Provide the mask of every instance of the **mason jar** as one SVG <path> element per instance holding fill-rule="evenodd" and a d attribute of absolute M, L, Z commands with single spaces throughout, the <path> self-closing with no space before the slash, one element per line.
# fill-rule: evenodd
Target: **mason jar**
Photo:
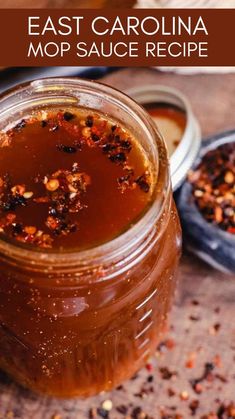
<path fill-rule="evenodd" d="M 38 80 L 15 88 L 2 95 L 0 101 L 0 130 L 4 131 L 14 122 L 43 106 L 81 106 L 104 113 L 124 125 L 141 145 L 149 160 L 154 176 L 153 190 L 148 208 L 137 222 L 116 238 L 97 247 L 82 251 L 54 250 L 27 248 L 20 243 L 13 243 L 6 237 L 0 238 L 0 367 L 25 386 L 38 392 L 60 397 L 86 396 L 111 389 L 130 377 L 143 366 L 154 351 L 166 328 L 168 315 L 176 285 L 176 270 L 181 250 L 181 230 L 172 194 L 168 160 L 165 144 L 151 119 L 144 109 L 126 95 L 108 86 L 91 81 L 67 78 Z"/>

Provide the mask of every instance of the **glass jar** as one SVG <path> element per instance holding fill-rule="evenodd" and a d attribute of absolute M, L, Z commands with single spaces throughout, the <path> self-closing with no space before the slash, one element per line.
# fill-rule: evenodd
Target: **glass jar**
<path fill-rule="evenodd" d="M 124 94 L 105 85 L 81 79 L 46 79 L 31 82 L 5 93 L 0 100 L 0 126 L 1 130 L 40 107 L 54 104 L 64 106 L 82 106 L 103 112 L 125 125 L 142 145 L 150 161 L 155 179 L 151 203 L 139 221 L 125 232 L 113 240 L 98 247 L 78 252 L 53 252 L 40 249 L 27 249 L 20 244 L 13 244 L 5 238 L 0 240 L 0 367 L 9 373 L 20 383 L 38 392 L 61 397 L 86 396 L 114 388 L 142 367 L 155 349 L 166 327 L 168 314 L 176 284 L 175 273 L 181 249 L 181 230 L 172 196 L 166 148 L 163 141 L 145 110 Z"/>

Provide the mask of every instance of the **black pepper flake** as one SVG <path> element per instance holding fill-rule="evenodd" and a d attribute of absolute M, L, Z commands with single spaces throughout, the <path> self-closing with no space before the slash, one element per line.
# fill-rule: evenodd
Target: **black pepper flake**
<path fill-rule="evenodd" d="M 48 214 L 54 217 L 58 215 L 56 209 L 52 207 L 53 208 L 50 208 L 48 213 L 50 213 Z"/>
<path fill-rule="evenodd" d="M 221 327 L 221 324 L 220 323 L 216 323 L 215 325 L 214 323 L 214 328 L 217 333 L 220 329 Z"/>
<path fill-rule="evenodd" d="M 27 120 L 23 119 L 18 123 L 17 123 L 15 127 L 13 129 L 17 131 L 21 130 L 22 129 L 26 126 L 26 121 Z"/>
<path fill-rule="evenodd" d="M 209 362 L 208 361 L 205 365 L 205 370 L 204 374 L 206 378 L 208 374 L 209 373 L 214 370 L 215 366 L 213 363 Z"/>
<path fill-rule="evenodd" d="M 222 403 L 219 407 L 217 411 L 217 415 L 218 419 L 230 419 L 235 418 L 235 406 L 234 402 L 232 402 L 228 404 Z"/>
<path fill-rule="evenodd" d="M 191 301 L 192 305 L 198 306 L 200 304 L 198 300 L 193 300 Z"/>
<path fill-rule="evenodd" d="M 92 133 L 91 137 L 94 142 L 96 142 L 100 140 L 100 137 L 96 134 Z"/>
<path fill-rule="evenodd" d="M 13 211 L 19 206 L 25 206 L 27 205 L 27 201 L 23 196 L 19 195 L 14 196 L 10 195 L 9 195 L 6 201 L 6 202 L 1 203 L 0 207 L 1 206 L 4 212 L 5 211 Z"/>
<path fill-rule="evenodd" d="M 63 152 L 68 153 L 70 154 L 75 153 L 77 152 L 77 148 L 72 146 L 67 146 L 62 144 L 58 144 L 60 145 L 57 145 L 58 150 Z"/>
<path fill-rule="evenodd" d="M 104 145 L 103 145 L 102 149 L 104 153 L 108 153 L 116 149 L 117 146 L 114 144 L 108 143 Z"/>
<path fill-rule="evenodd" d="M 116 124 L 115 126 L 114 124 L 111 128 L 111 131 L 114 132 L 117 128 Z"/>
<path fill-rule="evenodd" d="M 97 412 L 99 416 L 105 419 L 108 419 L 109 417 L 109 412 L 106 410 L 102 408 L 97 408 Z"/>
<path fill-rule="evenodd" d="M 200 316 L 190 315 L 189 318 L 190 320 L 196 322 L 201 320 Z"/>
<path fill-rule="evenodd" d="M 46 120 L 42 120 L 40 123 L 41 127 L 44 128 L 47 126 L 47 121 Z"/>
<path fill-rule="evenodd" d="M 122 414 L 125 415 L 128 413 L 128 407 L 125 405 L 121 405 L 116 407 L 117 412 Z"/>
<path fill-rule="evenodd" d="M 114 137 L 114 141 L 118 143 L 120 143 L 120 135 L 115 135 Z"/>
<path fill-rule="evenodd" d="M 130 179 L 130 175 L 128 174 L 129 175 L 125 175 L 118 178 L 118 183 L 121 184 L 125 182 L 128 182 Z"/>
<path fill-rule="evenodd" d="M 177 375 L 178 374 L 174 371 L 170 371 L 167 367 L 161 367 L 160 370 L 161 376 L 163 380 L 170 380 L 172 377 Z"/>
<path fill-rule="evenodd" d="M 200 378 L 190 380 L 191 385 L 195 392 L 197 393 L 201 392 L 199 391 L 198 390 L 198 385 L 205 380 L 206 380 L 210 377 L 213 370 L 214 370 L 215 366 L 213 363 L 209 362 L 206 362 L 204 366 L 204 371 L 201 377 L 198 377 Z M 200 390 L 200 386 L 199 389 Z"/>
<path fill-rule="evenodd" d="M 195 399 L 196 400 L 192 400 L 189 405 L 189 408 L 191 411 L 192 416 L 194 416 L 196 413 L 199 407 L 199 400 Z"/>
<path fill-rule="evenodd" d="M 15 236 L 19 236 L 18 235 L 23 233 L 23 225 L 19 223 L 14 223 L 12 226 L 13 231 L 13 235 Z"/>
<path fill-rule="evenodd" d="M 122 152 L 115 154 L 111 154 L 109 157 L 109 158 L 112 162 L 119 163 L 119 162 L 121 163 L 126 161 L 126 157 L 124 153 Z"/>
<path fill-rule="evenodd" d="M 228 379 L 223 375 L 217 373 L 216 375 L 215 373 L 215 378 L 216 378 L 223 383 L 227 383 L 228 381 Z"/>
<path fill-rule="evenodd" d="M 70 112 L 66 111 L 67 112 L 64 112 L 63 116 L 64 120 L 68 122 L 69 121 L 73 119 L 74 119 L 75 115 Z"/>
<path fill-rule="evenodd" d="M 131 418 L 135 419 L 139 419 L 140 415 L 144 412 L 142 412 L 142 408 L 138 406 L 139 407 L 135 407 L 132 411 L 131 416 Z"/>
<path fill-rule="evenodd" d="M 89 117 L 88 115 L 85 122 L 86 126 L 91 128 L 92 127 L 94 122 L 94 118 L 93 117 L 89 115 Z"/>
<path fill-rule="evenodd" d="M 150 189 L 150 186 L 148 182 L 147 181 L 145 173 L 144 175 L 143 175 L 136 179 L 136 183 L 140 188 L 142 190 L 146 193 L 148 193 Z"/>
<path fill-rule="evenodd" d="M 131 145 L 130 141 L 126 140 L 122 140 L 120 143 L 121 148 L 122 148 L 128 151 L 131 151 L 132 146 Z"/>

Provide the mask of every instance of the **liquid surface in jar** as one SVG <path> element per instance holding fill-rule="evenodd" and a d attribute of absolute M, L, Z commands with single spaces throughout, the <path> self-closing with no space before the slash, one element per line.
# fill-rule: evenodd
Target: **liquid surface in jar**
<path fill-rule="evenodd" d="M 156 104 L 152 103 L 144 105 L 144 106 L 148 112 L 152 117 L 164 139 L 166 143 L 169 155 L 170 156 L 172 155 L 179 144 L 183 136 L 186 125 L 186 114 L 180 109 L 178 107 L 166 104 Z"/>
<path fill-rule="evenodd" d="M 85 249 L 104 243 L 118 236 L 136 222 L 147 208 L 150 201 L 152 179 L 147 158 L 140 145 L 124 127 L 104 115 L 80 108 L 71 108 L 67 109 L 45 109 L 23 119 L 7 131 L 0 134 L 0 236 L 31 247 L 62 250 Z"/>

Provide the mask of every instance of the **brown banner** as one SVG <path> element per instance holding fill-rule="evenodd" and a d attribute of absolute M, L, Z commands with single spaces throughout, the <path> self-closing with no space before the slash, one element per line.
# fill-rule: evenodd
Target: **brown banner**
<path fill-rule="evenodd" d="M 214 66 L 235 66 L 234 42 L 235 38 L 235 9 L 111 9 L 62 10 L 36 9 L 1 9 L 0 14 L 0 66 L 55 66 L 59 65 L 68 66 Z"/>

